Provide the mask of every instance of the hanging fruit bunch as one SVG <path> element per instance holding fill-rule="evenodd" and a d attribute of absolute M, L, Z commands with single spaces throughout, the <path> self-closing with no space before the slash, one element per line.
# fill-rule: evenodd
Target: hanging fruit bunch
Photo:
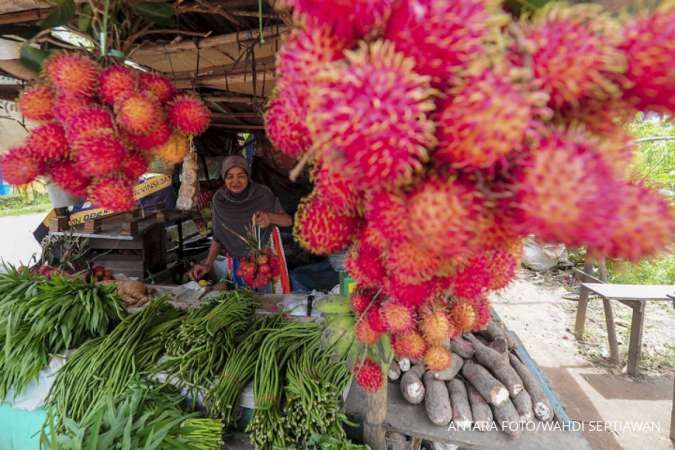
<path fill-rule="evenodd" d="M 12 149 L 0 159 L 0 170 L 9 184 L 20 185 L 29 183 L 42 174 L 70 193 L 89 200 L 96 206 L 118 211 L 130 210 L 134 205 L 133 188 L 139 176 L 146 172 L 150 160 L 156 157 L 171 165 L 181 162 L 189 149 L 189 139 L 204 132 L 210 123 L 210 111 L 200 100 L 190 95 L 178 95 L 170 80 L 159 74 L 138 71 L 122 65 L 112 65 L 102 69 L 97 62 L 85 55 L 76 53 L 59 53 L 46 60 L 39 80 L 26 89 L 18 99 L 19 109 L 24 117 L 38 123 L 31 131 L 23 145 Z"/>
<path fill-rule="evenodd" d="M 267 248 L 260 250 L 256 249 L 251 252 L 250 256 L 241 259 L 239 268 L 236 274 L 245 282 L 247 286 L 254 289 L 263 287 L 267 285 L 272 281 L 279 276 L 280 272 L 279 258 L 272 253 L 271 249 Z"/>
<path fill-rule="evenodd" d="M 626 177 L 633 144 L 624 129 L 638 110 L 674 114 L 675 58 L 675 7 L 672 3 L 622 23 L 595 5 L 550 4 L 528 21 L 516 21 L 502 11 L 498 2 L 490 0 L 359 0 L 348 2 L 320 2 L 313 0 L 283 0 L 282 7 L 292 10 L 295 24 L 278 55 L 276 92 L 266 111 L 266 134 L 281 152 L 313 163 L 314 192 L 302 203 L 295 220 L 295 238 L 309 250 L 324 255 L 348 250 L 347 270 L 360 286 L 351 299 L 354 321 L 332 321 L 351 328 L 362 350 L 355 366 L 356 379 L 369 392 L 381 387 L 383 356 L 373 348 L 389 347 L 399 356 L 423 360 L 430 370 L 444 370 L 451 362 L 447 341 L 463 332 L 482 328 L 491 316 L 487 293 L 506 287 L 514 277 L 521 253 L 521 239 L 529 234 L 574 247 L 584 246 L 597 255 L 635 260 L 652 255 L 672 243 L 675 231 L 674 213 L 665 197 Z"/>

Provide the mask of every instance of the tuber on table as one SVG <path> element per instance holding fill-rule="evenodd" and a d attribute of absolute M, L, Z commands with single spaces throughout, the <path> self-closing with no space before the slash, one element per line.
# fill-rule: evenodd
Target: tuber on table
<path fill-rule="evenodd" d="M 401 376 L 401 370 L 399 366 L 396 362 L 392 361 L 389 368 L 388 373 L 388 379 L 392 381 L 394 381 L 398 380 Z"/>
<path fill-rule="evenodd" d="M 448 381 L 454 378 L 461 369 L 464 363 L 464 359 L 458 355 L 452 352 L 452 361 L 450 366 L 446 369 L 442 371 L 437 372 L 433 372 L 434 378 L 444 381 Z"/>
<path fill-rule="evenodd" d="M 457 427 L 462 430 L 468 430 L 472 428 L 473 418 L 470 403 L 469 403 L 467 390 L 464 382 L 459 379 L 453 379 L 448 382 L 447 385 L 449 392 L 453 411 L 452 418 L 453 421 Z"/>
<path fill-rule="evenodd" d="M 430 421 L 436 425 L 443 426 L 449 424 L 453 418 L 453 412 L 448 390 L 446 386 L 445 382 L 435 379 L 430 371 L 424 374 L 424 383 L 426 391 L 424 399 L 425 410 Z"/>
<path fill-rule="evenodd" d="M 525 423 L 533 419 L 533 414 L 532 401 L 531 397 L 525 389 L 518 394 L 512 398 L 512 400 L 520 417 L 521 422 Z"/>
<path fill-rule="evenodd" d="M 466 337 L 472 343 L 475 350 L 475 358 L 479 363 L 489 369 L 492 374 L 507 388 L 511 396 L 515 396 L 523 390 L 523 382 L 514 368 L 510 364 L 508 359 L 502 354 L 490 348 L 483 344 L 474 336 L 467 332 Z"/>
<path fill-rule="evenodd" d="M 494 407 L 494 417 L 498 427 L 507 434 L 515 438 L 519 437 L 521 433 L 520 419 L 517 411 L 512 401 L 508 399 L 500 405 Z"/>
<path fill-rule="evenodd" d="M 413 367 L 402 375 L 400 383 L 400 389 L 403 396 L 410 404 L 419 404 L 424 400 L 425 392 L 425 387 L 421 379 L 424 373 L 425 369 L 423 364 L 418 364 Z"/>
<path fill-rule="evenodd" d="M 503 403 L 509 399 L 509 393 L 502 383 L 492 376 L 489 371 L 480 365 L 469 360 L 464 363 L 462 370 L 462 374 L 466 380 L 474 386 L 487 402 L 492 405 L 497 406 Z"/>
<path fill-rule="evenodd" d="M 399 367 L 401 370 L 401 372 L 407 372 L 412 367 L 410 359 L 406 358 L 401 358 L 398 362 Z"/>
<path fill-rule="evenodd" d="M 469 341 L 465 339 L 460 336 L 453 338 L 450 342 L 450 350 L 465 359 L 471 359 L 474 355 L 474 350 L 473 345 Z"/>
<path fill-rule="evenodd" d="M 532 399 L 534 414 L 539 420 L 546 421 L 553 419 L 553 412 L 551 404 L 540 383 L 526 366 L 518 359 L 516 355 L 510 354 L 510 360 L 511 364 L 523 381 L 525 387 Z"/>
<path fill-rule="evenodd" d="M 493 415 L 490 406 L 482 396 L 471 384 L 467 383 L 467 393 L 471 409 L 473 421 L 477 429 L 481 431 L 486 431 L 491 428 L 493 421 Z"/>

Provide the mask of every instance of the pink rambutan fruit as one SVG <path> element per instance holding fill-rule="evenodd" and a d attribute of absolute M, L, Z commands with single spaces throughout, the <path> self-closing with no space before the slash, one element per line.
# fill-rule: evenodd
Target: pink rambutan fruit
<path fill-rule="evenodd" d="M 515 278 L 518 261 L 512 253 L 503 249 L 490 249 L 485 252 L 486 267 L 489 274 L 489 281 L 488 290 L 497 290 L 505 288 Z"/>
<path fill-rule="evenodd" d="M 167 143 L 172 134 L 171 129 L 167 123 L 168 122 L 162 121 L 155 131 L 147 135 L 127 135 L 128 141 L 142 151 L 146 151 L 154 149 Z"/>
<path fill-rule="evenodd" d="M 450 286 L 446 278 L 439 277 L 435 277 L 430 280 L 424 282 L 413 284 L 404 283 L 395 276 L 391 276 L 386 285 L 386 291 L 389 297 L 393 298 L 405 305 L 411 308 L 416 308 L 448 290 Z"/>
<path fill-rule="evenodd" d="M 86 197 L 87 189 L 90 183 L 90 179 L 82 174 L 82 171 L 71 161 L 62 161 L 51 166 L 49 172 L 52 179 L 66 191 L 79 197 Z"/>
<path fill-rule="evenodd" d="M 450 321 L 444 309 L 440 307 L 433 306 L 427 310 L 421 312 L 421 319 L 419 322 L 419 327 L 425 340 L 432 345 L 439 345 L 448 340 L 448 336 L 450 335 L 451 327 Z"/>
<path fill-rule="evenodd" d="M 185 135 L 192 136 L 200 135 L 208 128 L 211 119 L 211 115 L 210 111 L 202 101 L 193 95 L 183 94 L 175 97 L 169 104 L 167 110 L 168 120 L 172 127 Z"/>
<path fill-rule="evenodd" d="M 338 211 L 330 204 L 315 195 L 311 195 L 300 204 L 296 213 L 294 224 L 294 235 L 296 240 L 305 248 L 315 254 L 326 255 L 341 251 L 351 243 L 359 223 L 356 217 L 346 215 Z"/>
<path fill-rule="evenodd" d="M 456 273 L 453 278 L 452 290 L 453 296 L 468 299 L 476 298 L 483 294 L 490 286 L 490 272 L 488 266 L 489 262 L 487 258 L 484 254 L 478 254 L 469 259 L 465 267 Z"/>
<path fill-rule="evenodd" d="M 631 86 L 624 92 L 624 98 L 630 103 L 641 110 L 651 110 L 669 114 L 675 114 L 675 60 L 673 56 L 675 52 L 675 5 L 671 2 L 664 2 L 663 6 L 655 11 L 644 14 L 626 24 L 624 28 L 624 38 L 619 47 L 626 56 L 628 64 L 626 76 Z"/>
<path fill-rule="evenodd" d="M 434 254 L 457 260 L 465 259 L 478 247 L 478 238 L 485 230 L 489 221 L 483 195 L 472 185 L 465 181 L 439 176 L 431 176 L 412 193 L 409 200 L 408 208 L 409 212 L 408 219 L 409 226 L 413 239 L 417 241 L 420 248 Z"/>
<path fill-rule="evenodd" d="M 398 240 L 394 240 L 390 242 L 384 260 L 384 264 L 388 272 L 396 274 L 397 279 L 404 283 L 411 284 L 417 284 L 425 282 L 429 280 L 440 270 L 442 259 L 436 255 L 428 252 L 421 248 L 416 240 L 407 236 L 403 236 Z"/>
<path fill-rule="evenodd" d="M 48 163 L 65 158 L 68 154 L 69 145 L 63 127 L 55 122 L 50 122 L 33 129 L 28 136 L 26 140 L 26 146 L 34 158 L 44 163 Z"/>
<path fill-rule="evenodd" d="M 604 254 L 617 258 L 633 261 L 637 261 L 642 258 L 655 255 L 671 246 L 675 240 L 675 211 L 666 198 L 645 186 L 634 183 L 626 183 L 619 186 L 620 198 L 615 213 L 618 218 L 611 228 L 607 228 L 601 245 L 596 247 Z"/>
<path fill-rule="evenodd" d="M 605 241 L 607 232 L 613 227 L 617 217 L 615 212 L 618 192 L 613 174 L 598 152 L 598 148 L 591 138 L 583 134 L 553 131 L 548 134 L 539 136 L 529 144 L 531 149 L 530 158 L 516 172 L 516 192 L 515 201 L 522 214 L 521 225 L 524 232 L 535 234 L 545 241 L 560 242 L 573 246 L 598 245 Z"/>
<path fill-rule="evenodd" d="M 79 96 L 90 97 L 94 95 L 98 86 L 98 76 L 101 69 L 96 62 L 89 58 L 83 55 L 75 53 L 67 53 L 63 52 L 50 57 L 44 62 L 42 70 L 47 79 L 55 86 L 59 93 L 68 96 Z"/>
<path fill-rule="evenodd" d="M 470 300 L 476 314 L 476 319 L 472 331 L 480 331 L 486 327 L 491 317 L 490 307 L 490 303 L 487 297 L 483 296 Z"/>
<path fill-rule="evenodd" d="M 366 313 L 366 320 L 368 321 L 370 328 L 374 331 L 378 333 L 383 333 L 388 330 L 382 314 L 381 305 L 380 301 L 370 305 Z"/>
<path fill-rule="evenodd" d="M 283 0 L 284 6 L 293 8 L 297 19 L 304 24 L 305 28 L 311 29 L 316 27 L 327 28 L 336 36 L 347 41 L 352 41 L 380 33 L 391 11 L 393 0 L 340 0 L 328 2 L 320 0 Z"/>
<path fill-rule="evenodd" d="M 145 174 L 148 169 L 148 162 L 143 155 L 137 152 L 129 152 L 122 161 L 121 165 L 121 169 L 124 174 L 131 180 L 135 180 L 142 175 Z"/>
<path fill-rule="evenodd" d="M 115 135 L 113 131 L 104 129 L 99 129 L 80 136 L 73 146 L 73 152 L 76 165 L 86 176 L 104 176 L 119 169 L 123 160 L 127 155 L 127 151 L 123 144 Z"/>
<path fill-rule="evenodd" d="M 477 311 L 471 301 L 466 299 L 457 299 L 451 307 L 449 315 L 453 323 L 463 332 L 471 331 L 476 324 L 478 317 Z"/>
<path fill-rule="evenodd" d="M 310 94 L 308 125 L 313 140 L 323 151 L 323 157 L 349 172 L 357 187 L 366 189 L 377 183 L 386 188 L 410 183 L 414 173 L 421 171 L 423 162 L 428 159 L 427 148 L 435 146 L 434 123 L 426 114 L 435 108 L 431 96 L 436 92 L 430 87 L 428 78 L 415 73 L 412 60 L 395 51 L 390 42 L 378 41 L 370 44 L 363 43 L 357 50 L 345 52 L 346 60 L 333 63 L 319 73 Z"/>
<path fill-rule="evenodd" d="M 355 326 L 355 334 L 358 341 L 364 345 L 373 345 L 377 342 L 380 337 L 382 333 L 375 330 L 371 327 L 369 321 L 366 317 L 361 317 L 357 322 Z"/>
<path fill-rule="evenodd" d="M 345 263 L 346 269 L 351 276 L 358 284 L 368 286 L 382 286 L 386 278 L 386 272 L 381 259 L 381 252 L 374 246 L 368 242 L 359 238 L 349 253 Z"/>
<path fill-rule="evenodd" d="M 358 384 L 362 388 L 367 392 L 373 393 L 378 391 L 383 386 L 384 379 L 380 365 L 368 357 L 367 359 L 355 365 L 354 370 L 355 377 Z"/>
<path fill-rule="evenodd" d="M 134 185 L 132 181 L 125 177 L 117 175 L 109 175 L 95 179 L 88 189 L 88 197 L 92 202 L 96 206 L 108 209 L 117 212 L 125 211 L 133 208 L 135 203 L 133 188 Z"/>
<path fill-rule="evenodd" d="M 0 157 L 0 176 L 11 185 L 20 186 L 31 182 L 42 173 L 44 165 L 27 147 L 14 147 Z"/>
<path fill-rule="evenodd" d="M 399 334 L 395 334 L 392 338 L 392 347 L 396 355 L 400 358 L 407 358 L 422 359 L 427 350 L 427 344 L 423 337 L 415 330 L 410 330 Z"/>
<path fill-rule="evenodd" d="M 30 120 L 39 121 L 44 121 L 53 119 L 54 115 L 54 91 L 48 86 L 44 84 L 34 84 L 22 92 L 19 97 L 17 102 L 19 110 L 24 117 Z"/>
<path fill-rule="evenodd" d="M 87 110 L 96 105 L 90 98 L 79 96 L 67 96 L 59 95 L 56 99 L 54 105 L 54 117 L 63 124 L 67 123 L 70 118 L 81 111 Z"/>
<path fill-rule="evenodd" d="M 72 144 L 81 136 L 95 130 L 102 129 L 107 129 L 112 131 L 114 125 L 111 115 L 105 108 L 98 106 L 94 106 L 75 113 L 69 117 L 65 124 L 66 136 L 67 140 Z"/>
<path fill-rule="evenodd" d="M 298 158 L 313 144 L 305 121 L 306 111 L 300 105 L 297 97 L 298 93 L 297 89 L 292 87 L 288 87 L 279 91 L 276 97 L 269 102 L 267 110 L 265 114 L 265 128 L 267 136 L 274 147 L 278 149 L 283 153 L 293 158 Z"/>
<path fill-rule="evenodd" d="M 471 78 L 444 101 L 438 113 L 436 133 L 438 145 L 432 156 L 435 163 L 442 165 L 446 164 L 456 168 L 488 168 L 511 151 L 521 146 L 530 123 L 532 114 L 532 106 L 519 87 L 502 76 L 488 69 L 480 74 Z"/>
<path fill-rule="evenodd" d="M 386 28 L 384 37 L 395 44 L 397 50 L 414 59 L 416 72 L 432 76 L 435 82 L 444 82 L 460 71 L 466 70 L 470 62 L 484 54 L 483 44 L 490 32 L 495 16 L 488 9 L 489 0 L 450 1 L 427 0 L 400 0 L 394 10 Z"/>
<path fill-rule="evenodd" d="M 356 216 L 359 212 L 361 202 L 359 193 L 355 188 L 350 179 L 343 173 L 337 170 L 332 170 L 329 165 L 318 163 L 312 172 L 312 180 L 314 184 L 317 197 L 323 201 L 332 205 L 338 212 L 351 216 Z"/>
<path fill-rule="evenodd" d="M 450 351 L 443 347 L 438 345 L 434 345 L 427 350 L 423 358 L 425 366 L 432 371 L 437 372 L 445 370 L 451 367 L 452 363 L 452 355 Z"/>
<path fill-rule="evenodd" d="M 164 103 L 170 101 L 174 96 L 176 92 L 174 84 L 166 77 L 157 73 L 150 73 L 144 72 L 139 75 L 139 82 L 141 90 L 146 90 L 153 94 L 157 98 L 159 102 Z"/>
<path fill-rule="evenodd" d="M 116 121 L 124 130 L 133 135 L 147 135 L 156 131 L 164 119 L 162 107 L 154 97 L 143 93 L 132 92 L 125 94 L 115 102 L 115 109 Z"/>
<path fill-rule="evenodd" d="M 387 329 L 390 333 L 399 333 L 411 330 L 415 327 L 416 319 L 413 309 L 397 301 L 390 299 L 382 304 L 381 311 L 382 316 Z"/>
<path fill-rule="evenodd" d="M 99 83 L 100 87 L 99 94 L 100 98 L 106 103 L 113 106 L 117 100 L 134 92 L 137 86 L 137 80 L 135 72 L 127 67 L 123 66 L 113 65 L 103 70 L 99 76 Z"/>
<path fill-rule="evenodd" d="M 626 58 L 616 47 L 620 38 L 619 28 L 613 19 L 603 12 L 600 5 L 581 4 L 579 5 L 553 5 L 543 9 L 530 27 L 525 30 L 526 37 L 534 48 L 531 57 L 531 64 L 534 77 L 540 89 L 549 94 L 549 106 L 555 110 L 568 106 L 577 107 L 582 100 L 589 99 L 604 101 L 621 96 L 620 78 L 626 67 Z"/>
<path fill-rule="evenodd" d="M 374 300 L 377 292 L 373 289 L 360 287 L 353 293 L 350 299 L 352 308 L 357 315 L 363 313 Z"/>
<path fill-rule="evenodd" d="M 404 196 L 397 192 L 391 192 L 386 190 L 376 189 L 369 189 L 366 193 L 366 198 L 364 204 L 364 216 L 372 233 L 372 237 L 381 247 L 385 247 L 389 242 L 398 242 L 409 236 L 409 232 L 406 226 L 407 209 Z"/>

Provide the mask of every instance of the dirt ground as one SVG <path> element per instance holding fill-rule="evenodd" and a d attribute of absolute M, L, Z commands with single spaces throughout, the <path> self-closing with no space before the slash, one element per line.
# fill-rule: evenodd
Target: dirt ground
<path fill-rule="evenodd" d="M 646 314 L 640 378 L 635 380 L 624 373 L 625 369 L 630 323 L 630 309 L 614 301 L 613 305 L 622 362 L 620 367 L 613 367 L 607 362 L 608 348 L 602 304 L 601 300 L 592 300 L 589 304 L 584 341 L 578 343 L 573 334 L 577 302 L 564 297 L 572 297 L 577 284 L 569 272 L 554 271 L 541 274 L 522 269 L 516 280 L 505 290 L 494 296 L 493 304 L 498 314 L 523 342 L 528 351 L 541 368 L 565 407 L 569 416 L 584 427 L 584 435 L 595 449 L 673 449 L 673 443 L 669 438 L 671 407 L 673 399 L 673 377 L 675 371 L 675 311 L 670 302 L 660 304 L 652 303 L 648 305 Z"/>

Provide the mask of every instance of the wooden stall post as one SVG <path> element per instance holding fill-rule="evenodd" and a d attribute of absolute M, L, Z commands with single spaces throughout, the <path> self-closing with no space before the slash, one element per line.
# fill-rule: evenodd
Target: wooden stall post
<path fill-rule="evenodd" d="M 384 422 L 387 414 L 388 394 L 388 386 L 386 380 L 377 392 L 366 396 L 366 411 L 364 423 L 364 432 L 363 436 L 364 442 L 373 450 L 386 450 Z"/>

